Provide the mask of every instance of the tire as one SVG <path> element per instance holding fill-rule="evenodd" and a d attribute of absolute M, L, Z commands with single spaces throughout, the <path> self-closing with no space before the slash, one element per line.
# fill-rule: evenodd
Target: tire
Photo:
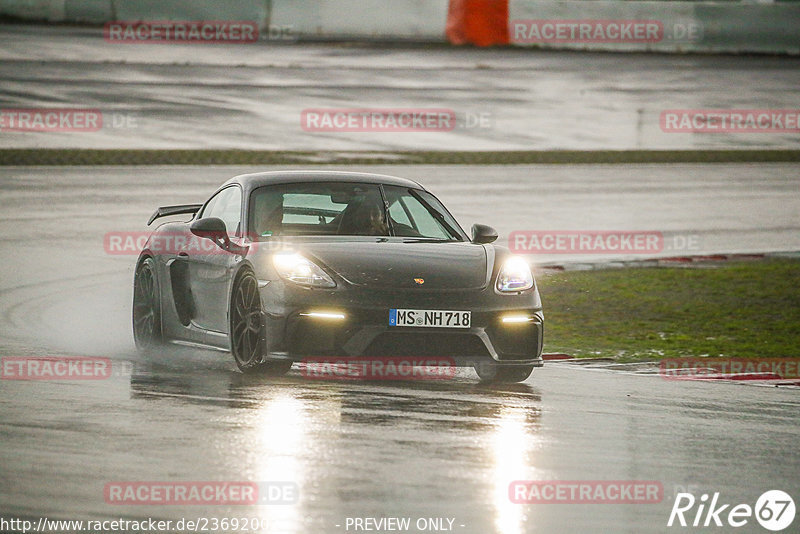
<path fill-rule="evenodd" d="M 230 319 L 230 337 L 231 351 L 238 368 L 245 373 L 258 373 L 273 376 L 279 376 L 287 373 L 292 365 L 292 361 L 285 360 L 264 361 L 265 343 L 264 335 L 263 314 L 257 280 L 251 271 L 245 270 L 237 278 L 233 288 L 229 315 Z"/>
<path fill-rule="evenodd" d="M 523 382 L 530 376 L 534 369 L 534 365 L 499 365 L 493 361 L 484 361 L 475 364 L 474 368 L 479 377 L 482 382 L 509 383 Z"/>
<path fill-rule="evenodd" d="M 139 351 L 150 352 L 163 343 L 161 324 L 160 305 L 160 295 L 154 260 L 148 256 L 137 267 L 134 280 L 134 292 L 132 310 L 132 322 L 135 345 Z"/>

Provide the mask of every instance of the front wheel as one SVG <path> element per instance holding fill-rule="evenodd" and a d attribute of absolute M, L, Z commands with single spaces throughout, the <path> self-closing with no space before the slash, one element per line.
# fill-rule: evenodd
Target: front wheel
<path fill-rule="evenodd" d="M 475 363 L 474 368 L 482 382 L 488 382 L 511 383 L 522 382 L 530 376 L 534 368 L 534 365 L 500 365 L 493 361 L 487 361 L 483 362 Z"/>
<path fill-rule="evenodd" d="M 263 335 L 264 328 L 263 321 L 263 314 L 257 280 L 252 272 L 246 271 L 238 277 L 233 289 L 230 313 L 231 350 L 238 368 L 244 373 L 262 373 L 274 376 L 279 376 L 288 372 L 292 365 L 292 361 L 264 361 L 265 343 Z"/>

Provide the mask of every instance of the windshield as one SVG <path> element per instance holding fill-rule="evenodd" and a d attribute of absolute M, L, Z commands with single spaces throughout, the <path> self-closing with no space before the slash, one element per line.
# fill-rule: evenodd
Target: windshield
<path fill-rule="evenodd" d="M 378 184 L 338 183 L 311 183 L 281 184 L 257 188 L 251 195 L 249 228 L 258 237 L 285 236 L 392 236 L 442 240 L 463 240 L 457 224 L 436 199 L 425 191 L 393 186 L 384 186 L 385 196 Z"/>

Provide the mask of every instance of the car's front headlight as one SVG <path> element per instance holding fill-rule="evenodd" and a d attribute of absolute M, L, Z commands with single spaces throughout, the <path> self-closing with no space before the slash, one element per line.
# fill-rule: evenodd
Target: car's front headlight
<path fill-rule="evenodd" d="M 308 287 L 321 288 L 334 288 L 336 284 L 329 275 L 322 270 L 319 266 L 299 254 L 294 253 L 292 254 L 277 254 L 273 256 L 273 263 L 278 274 L 283 278 L 294 283 Z"/>
<path fill-rule="evenodd" d="M 533 277 L 528 263 L 520 257 L 516 256 L 512 256 L 507 259 L 500 270 L 497 278 L 496 289 L 501 292 L 518 292 L 528 290 L 534 286 Z"/>

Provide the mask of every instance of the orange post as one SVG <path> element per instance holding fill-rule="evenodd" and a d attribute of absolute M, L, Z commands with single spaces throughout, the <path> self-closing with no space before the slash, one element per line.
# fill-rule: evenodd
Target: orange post
<path fill-rule="evenodd" d="M 504 45 L 509 43 L 508 24 L 508 0 L 450 0 L 446 28 L 446 36 L 451 43 L 456 45 L 473 44 L 479 46 Z"/>

